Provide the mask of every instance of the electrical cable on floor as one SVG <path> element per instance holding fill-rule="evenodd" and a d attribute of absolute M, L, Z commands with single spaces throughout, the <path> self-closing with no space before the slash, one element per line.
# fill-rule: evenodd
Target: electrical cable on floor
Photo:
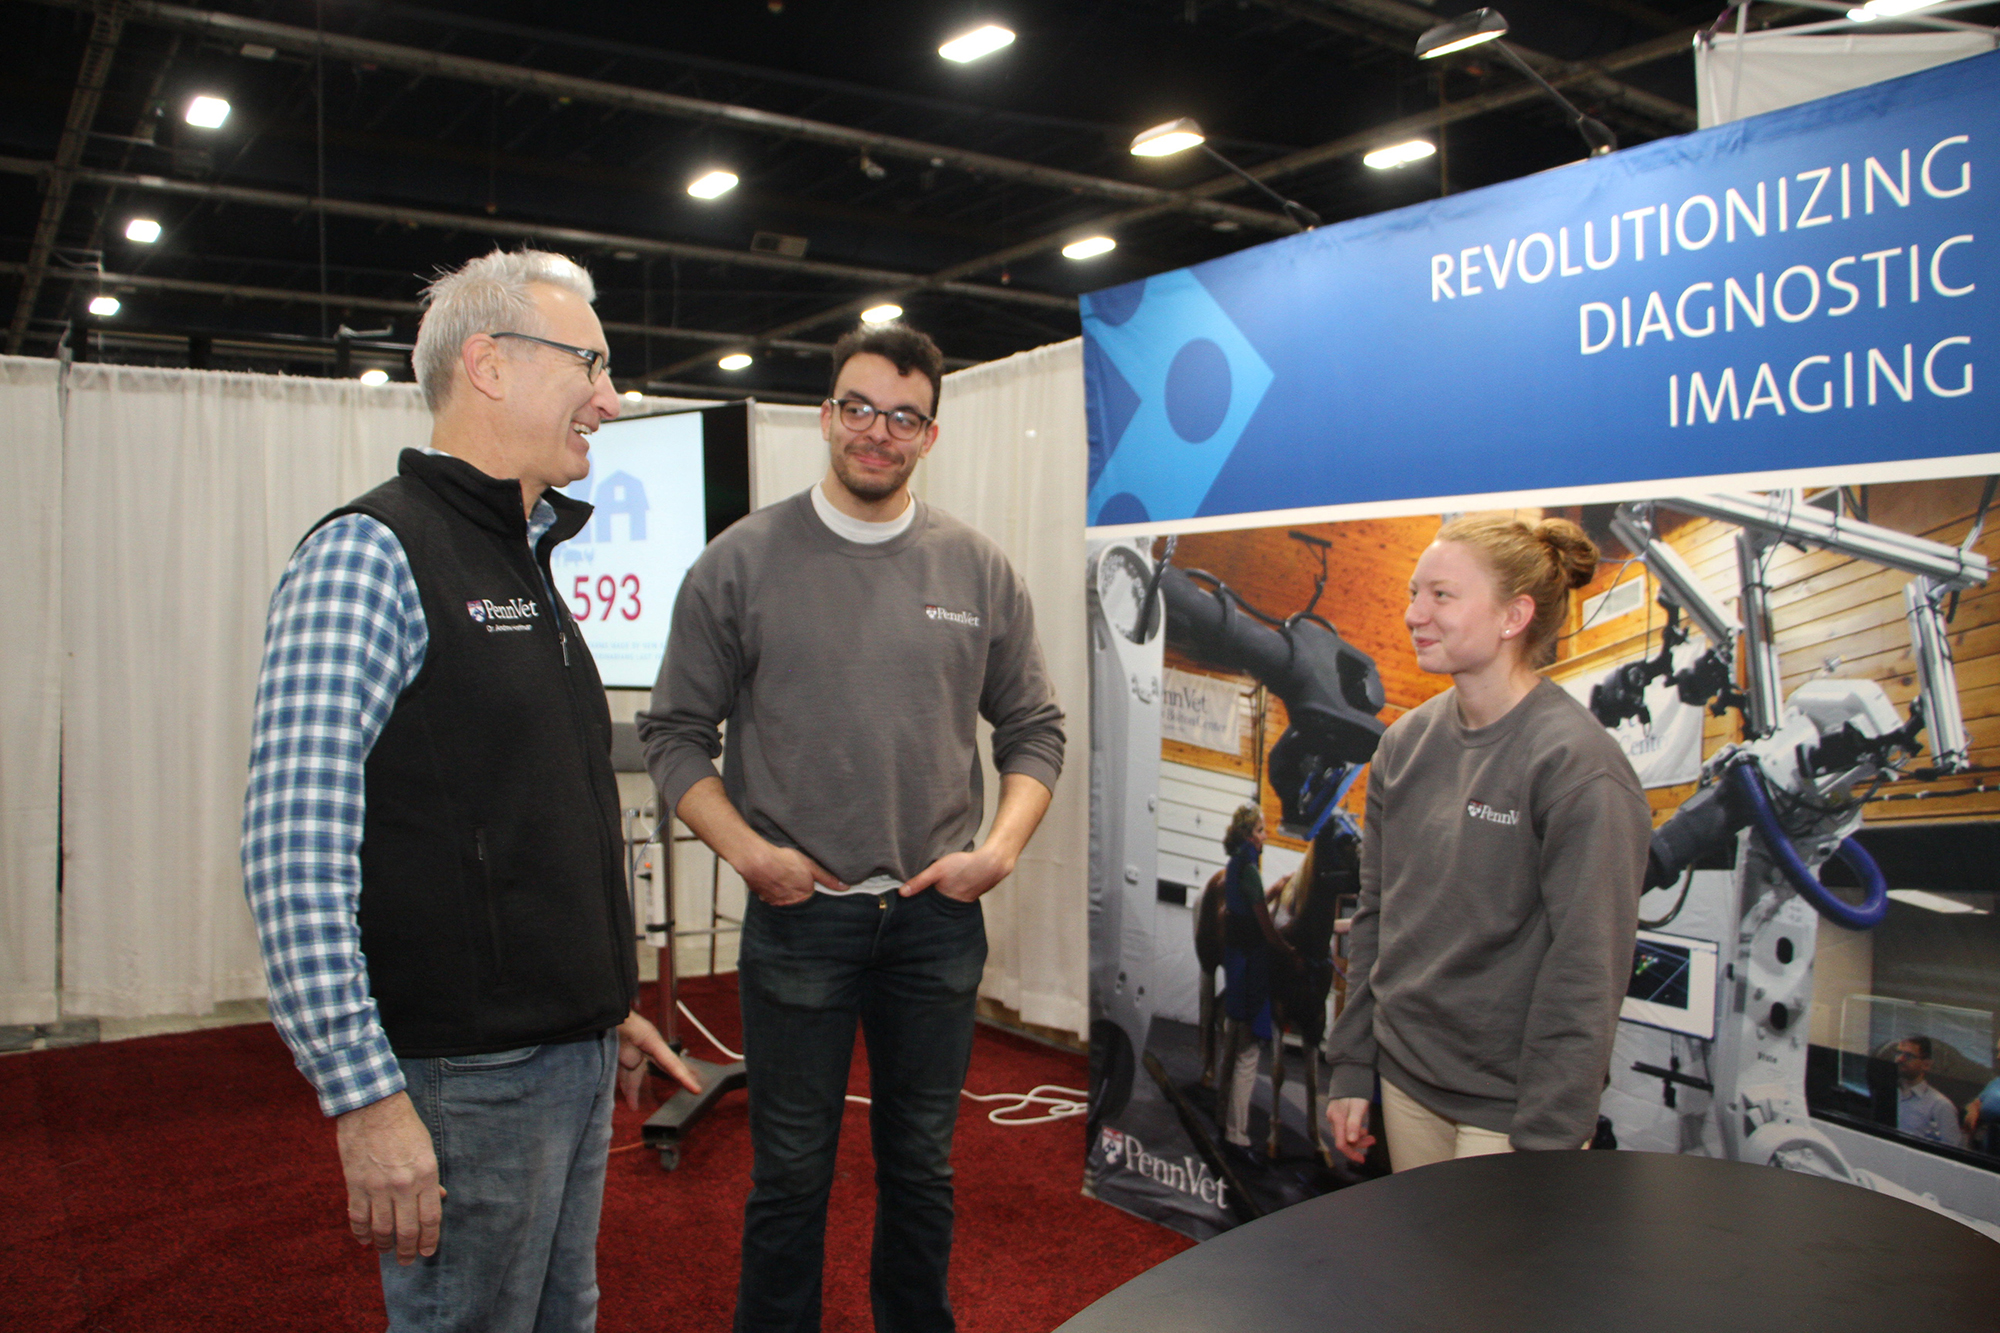
<path fill-rule="evenodd" d="M 1006 1126 L 1025 1126 L 1084 1116 L 1088 1109 L 1088 1092 L 1054 1085 L 1039 1085 L 1025 1093 L 975 1094 L 961 1088 L 961 1096 L 982 1103 L 1001 1102 L 986 1116 L 990 1123 Z M 676 1001 L 676 1008 L 719 1053 L 732 1062 L 742 1060 L 743 1056 L 723 1044 L 682 1001 Z M 849 1093 L 845 1100 L 862 1105 L 872 1105 L 870 1098 Z M 1038 1106 L 1047 1107 L 1042 1113 L 1034 1115 L 1023 1114 Z"/>
<path fill-rule="evenodd" d="M 717 1039 L 714 1035 L 696 1016 L 688 1007 L 685 1002 L 676 1000 L 677 1011 L 690 1022 L 712 1046 L 730 1062 L 739 1062 L 744 1058 L 740 1053 L 733 1051 Z"/>
<path fill-rule="evenodd" d="M 1021 1126 L 1047 1123 L 1084 1115 L 1088 1109 L 1086 1092 L 1054 1085 L 1039 1085 L 1026 1094 L 1007 1093 L 980 1095 L 961 1089 L 961 1095 L 976 1102 L 1005 1102 L 1010 1104 L 994 1108 L 986 1117 L 991 1124 Z M 1042 1104 L 1048 1108 L 1045 1113 L 1029 1116 L 1018 1115 Z"/>

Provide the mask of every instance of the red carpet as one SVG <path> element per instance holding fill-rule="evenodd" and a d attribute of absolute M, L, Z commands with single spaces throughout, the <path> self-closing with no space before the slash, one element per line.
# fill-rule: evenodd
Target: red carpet
<path fill-rule="evenodd" d="M 191 1333 L 225 1329 L 380 1330 L 385 1324 L 372 1254 L 349 1240 L 331 1130 L 270 1027 L 253 1025 L 0 1058 L 0 1206 L 7 1221 L 0 1245 L 0 1329 Z M 965 1333 L 1031 1333 L 1052 1328 L 1103 1294 L 1188 1245 L 1182 1237 L 1080 1196 L 1083 1148 L 1080 1121 L 1007 1129 L 988 1124 L 985 1107 L 965 1102 L 957 1137 L 958 1226 L 952 1294 Z M 600 1244 L 601 1330 L 727 1330 L 733 1304 L 749 1151 L 743 1096 L 735 1093 L 689 1136 L 678 1172 L 662 1172 L 656 1154 L 635 1146 L 612 1156 Z M 826 1333 L 868 1331 L 866 1272 L 874 1202 L 864 1107 L 849 1105 L 828 1233 Z M 975 1092 L 1023 1091 L 1040 1082 L 1084 1087 L 1085 1060 L 981 1027 L 968 1086 Z M 732 976 L 686 982 L 682 997 L 722 1040 L 738 1036 Z M 620 1107 L 613 1147 L 636 1144 L 643 1115 Z M 852 1091 L 866 1095 L 866 1067 L 857 1053 Z M 692 1053 L 714 1057 L 691 1032 Z"/>

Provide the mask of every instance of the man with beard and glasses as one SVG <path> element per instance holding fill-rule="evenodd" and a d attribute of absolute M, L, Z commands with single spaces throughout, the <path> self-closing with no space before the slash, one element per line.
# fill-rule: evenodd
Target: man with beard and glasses
<path fill-rule="evenodd" d="M 831 395 L 819 409 L 831 466 L 810 490 L 751 514 L 716 539 L 689 571 L 677 601 L 663 665 L 639 730 L 662 800 L 749 885 L 738 971 L 754 1151 L 736 1321 L 738 1330 L 817 1330 L 820 1320 L 825 1219 L 857 1023 L 867 1040 L 878 1190 L 871 1287 L 876 1329 L 897 1333 L 954 1328 L 946 1286 L 953 1222 L 950 1146 L 987 946 L 979 897 L 1010 874 L 1050 801 L 1064 752 L 1063 718 L 1043 664 L 1026 587 L 991 540 L 911 495 L 910 476 L 935 443 L 943 358 L 928 336 L 896 323 L 859 327 L 836 344 Z M 976 720 L 992 722 L 992 759 L 1002 781 L 997 813 L 983 840 Z"/>

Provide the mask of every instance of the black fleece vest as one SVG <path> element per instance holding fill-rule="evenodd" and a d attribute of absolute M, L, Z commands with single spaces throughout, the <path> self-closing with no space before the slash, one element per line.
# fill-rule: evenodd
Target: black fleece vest
<path fill-rule="evenodd" d="M 331 515 L 362 513 L 382 522 L 397 536 L 413 570 L 429 631 L 425 663 L 398 700 L 367 760 L 359 926 L 372 992 L 392 1048 L 402 1057 L 465 1055 L 582 1038 L 623 1021 L 637 992 L 633 919 L 624 881 L 618 795 L 610 758 L 611 724 L 603 687 L 573 619 L 545 581 L 551 549 L 584 526 L 592 507 L 550 491 L 558 520 L 530 555 L 518 481 L 491 478 L 458 459 L 405 450 L 396 477 Z"/>

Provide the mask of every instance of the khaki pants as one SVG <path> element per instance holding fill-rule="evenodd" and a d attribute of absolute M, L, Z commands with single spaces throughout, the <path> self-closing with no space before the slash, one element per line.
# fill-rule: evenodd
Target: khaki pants
<path fill-rule="evenodd" d="M 1218 1096 L 1225 1108 L 1223 1129 L 1225 1141 L 1241 1147 L 1249 1147 L 1248 1125 L 1251 1102 L 1260 1062 L 1261 1044 L 1255 1034 L 1253 1023 L 1226 1020 L 1226 1042 L 1221 1074 L 1225 1084 Z"/>
<path fill-rule="evenodd" d="M 1384 1078 L 1381 1083 L 1383 1117 L 1387 1131 L 1392 1170 L 1400 1172 L 1440 1161 L 1513 1151 L 1506 1134 L 1450 1120 L 1431 1111 Z"/>

